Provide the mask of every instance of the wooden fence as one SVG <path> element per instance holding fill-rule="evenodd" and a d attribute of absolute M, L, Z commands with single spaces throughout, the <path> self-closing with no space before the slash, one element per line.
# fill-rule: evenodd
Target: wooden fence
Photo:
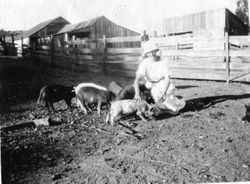
<path fill-rule="evenodd" d="M 8 55 L 12 56 L 17 55 L 17 48 L 15 46 L 14 40 L 14 36 L 13 34 L 10 36 L 0 35 L 0 55 Z"/>
<path fill-rule="evenodd" d="M 223 80 L 228 82 L 233 80 L 250 82 L 250 36 L 229 36 L 226 34 L 225 38 L 205 39 L 199 42 L 213 43 L 216 45 L 222 45 L 221 49 L 197 50 L 193 47 L 194 39 L 196 38 L 186 37 L 175 37 L 174 39 L 169 37 L 154 38 L 150 38 L 150 40 L 156 42 L 160 47 L 162 57 L 169 57 L 169 65 L 171 69 L 173 78 L 195 79 L 216 80 Z M 69 41 L 65 47 L 55 47 L 54 40 L 48 45 L 41 46 L 32 51 L 32 55 L 41 59 L 63 67 L 91 72 L 99 72 L 111 75 L 134 77 L 138 65 L 142 59 L 141 55 L 142 51 L 141 46 L 143 43 L 140 36 L 135 37 L 124 37 L 106 38 L 94 40 Z M 117 48 L 118 43 L 123 43 L 123 48 Z M 109 46 L 113 44 L 116 44 L 116 49 Z M 127 43 L 128 47 L 124 49 L 124 43 Z"/>

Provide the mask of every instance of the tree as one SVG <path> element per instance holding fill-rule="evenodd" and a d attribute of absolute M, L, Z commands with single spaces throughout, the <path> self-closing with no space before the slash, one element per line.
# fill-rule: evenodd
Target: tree
<path fill-rule="evenodd" d="M 248 25 L 249 24 L 248 13 L 248 0 L 238 0 L 237 3 L 237 8 L 235 12 L 237 17 L 244 22 L 245 25 Z"/>

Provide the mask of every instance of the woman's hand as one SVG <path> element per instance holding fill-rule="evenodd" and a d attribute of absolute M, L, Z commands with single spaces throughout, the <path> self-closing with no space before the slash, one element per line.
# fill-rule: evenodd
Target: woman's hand
<path fill-rule="evenodd" d="M 142 100 L 140 95 L 136 94 L 135 95 L 133 100 L 135 100 L 137 102 L 141 102 L 141 100 Z"/>

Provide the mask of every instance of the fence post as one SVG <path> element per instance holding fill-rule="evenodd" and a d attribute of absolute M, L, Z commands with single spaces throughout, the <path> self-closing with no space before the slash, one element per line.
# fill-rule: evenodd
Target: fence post
<path fill-rule="evenodd" d="M 7 55 L 6 41 L 5 36 L 4 34 L 3 36 L 3 51 L 4 49 L 3 53 L 5 53 L 2 55 Z"/>
<path fill-rule="evenodd" d="M 13 33 L 11 34 L 12 40 L 12 46 L 15 47 L 14 38 L 14 34 Z"/>
<path fill-rule="evenodd" d="M 179 48 L 179 43 L 177 42 L 175 46 L 175 50 L 177 50 L 178 52 Z M 174 61 L 177 62 L 178 60 L 178 55 L 175 55 L 174 57 Z"/>
<path fill-rule="evenodd" d="M 51 36 L 51 63 L 53 63 L 54 47 L 54 39 L 52 34 Z"/>
<path fill-rule="evenodd" d="M 226 56 L 226 83 L 229 84 L 230 80 L 230 63 L 229 48 L 229 43 L 230 45 L 229 41 L 229 37 L 228 32 L 225 32 L 225 38 L 226 36 L 225 40 L 225 44 Z"/>
<path fill-rule="evenodd" d="M 144 42 L 149 40 L 149 36 L 147 34 L 145 29 L 143 32 L 142 41 L 144 41 Z"/>
<path fill-rule="evenodd" d="M 22 57 L 25 57 L 25 54 L 22 52 L 24 52 L 23 45 L 23 36 L 21 36 L 21 51 Z"/>
<path fill-rule="evenodd" d="M 101 66 L 102 70 L 102 73 L 105 74 L 106 74 L 106 65 L 105 67 L 106 63 L 107 55 L 107 50 L 106 37 L 107 36 L 103 35 L 103 55 L 102 68 Z"/>

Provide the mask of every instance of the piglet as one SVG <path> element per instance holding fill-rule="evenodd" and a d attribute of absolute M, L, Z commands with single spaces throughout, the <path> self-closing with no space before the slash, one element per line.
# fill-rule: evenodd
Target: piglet
<path fill-rule="evenodd" d="M 121 116 L 122 115 L 130 115 L 135 114 L 140 117 L 143 121 L 147 121 L 148 120 L 144 117 L 150 118 L 148 117 L 152 117 L 153 114 L 150 112 L 152 108 L 153 107 L 146 102 L 147 101 L 142 100 L 141 102 L 137 102 L 129 99 L 130 100 L 123 100 L 112 102 L 111 103 L 111 107 L 106 119 L 106 123 L 109 123 L 110 120 L 111 124 L 112 125 L 113 125 L 115 120 L 118 120 Z"/>
<path fill-rule="evenodd" d="M 62 100 L 66 100 L 65 101 L 69 108 L 71 108 L 71 101 L 74 96 L 75 98 L 74 88 L 57 84 L 49 84 L 51 85 L 46 85 L 41 88 L 39 97 L 37 101 L 38 105 L 43 99 L 48 110 L 50 110 L 50 106 L 55 113 L 55 110 L 53 104 L 54 103 Z"/>

